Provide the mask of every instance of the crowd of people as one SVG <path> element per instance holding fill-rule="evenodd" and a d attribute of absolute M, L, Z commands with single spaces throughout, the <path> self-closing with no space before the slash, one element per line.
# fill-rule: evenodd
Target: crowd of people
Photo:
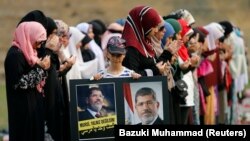
<path fill-rule="evenodd" d="M 31 11 L 24 16 L 16 26 L 12 44 L 7 53 L 4 64 L 5 70 L 8 111 L 9 135 L 9 140 L 30 141 L 44 141 L 45 136 L 49 135 L 55 141 L 70 141 L 70 134 L 69 105 L 70 101 L 69 80 L 74 79 L 93 79 L 98 80 L 103 78 L 130 77 L 137 79 L 141 77 L 165 76 L 168 84 L 165 88 L 170 94 L 170 124 L 194 125 L 237 124 L 237 103 L 238 95 L 242 93 L 248 82 L 246 51 L 243 34 L 239 27 L 228 21 L 212 21 L 206 25 L 195 26 L 195 18 L 187 9 L 180 9 L 161 16 L 158 11 L 152 7 L 146 6 L 137 6 L 130 10 L 127 17 L 116 20 L 108 25 L 98 19 L 82 22 L 75 25 L 69 25 L 61 19 L 53 19 L 39 10 Z M 155 96 L 155 92 L 149 88 L 143 88 L 136 93 L 136 109 L 143 125 L 155 122 L 162 123 L 161 119 L 153 111 L 158 109 L 159 104 Z M 187 85 L 186 96 L 180 96 L 178 84 L 180 80 Z M 140 115 L 142 107 L 152 106 L 148 116 Z M 142 97 L 154 99 L 146 102 L 139 102 Z M 98 88 L 92 91 L 99 92 Z M 99 98 L 103 98 L 101 92 Z M 93 109 L 93 105 L 88 108 Z"/>

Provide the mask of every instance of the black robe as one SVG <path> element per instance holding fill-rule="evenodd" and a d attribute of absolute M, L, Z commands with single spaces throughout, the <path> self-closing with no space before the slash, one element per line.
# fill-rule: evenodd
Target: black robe
<path fill-rule="evenodd" d="M 160 61 L 161 61 L 165 62 L 170 60 L 172 56 L 172 54 L 166 50 L 164 50 L 162 54 L 161 54 L 159 58 L 150 57 L 146 57 L 141 54 L 136 48 L 127 46 L 129 47 L 126 47 L 127 50 L 126 55 L 123 61 L 123 65 L 128 68 L 135 71 L 143 76 L 147 76 L 147 74 L 146 70 L 151 70 L 154 76 L 159 75 L 161 75 L 158 68 L 156 67 L 156 63 Z"/>
<path fill-rule="evenodd" d="M 42 69 L 35 65 L 35 66 L 31 67 L 26 60 L 21 50 L 16 47 L 11 47 L 8 52 L 4 62 L 6 82 L 6 89 L 7 99 L 8 113 L 9 133 L 9 137 L 10 141 L 44 141 L 44 112 L 43 95 L 37 91 L 36 87 L 41 81 L 45 79 L 46 73 Z"/>
<path fill-rule="evenodd" d="M 51 66 L 50 67 L 47 72 L 48 72 L 48 75 L 44 89 L 45 95 L 45 112 L 46 124 L 48 128 L 47 132 L 51 135 L 54 140 L 55 141 L 65 141 L 69 140 L 69 125 L 68 104 L 68 99 L 64 99 L 64 95 L 60 80 L 59 79 L 58 74 L 58 70 L 60 66 L 60 63 L 57 55 L 53 53 L 53 51 L 49 49 L 46 48 L 46 52 L 45 50 L 46 55 L 50 55 Z"/>

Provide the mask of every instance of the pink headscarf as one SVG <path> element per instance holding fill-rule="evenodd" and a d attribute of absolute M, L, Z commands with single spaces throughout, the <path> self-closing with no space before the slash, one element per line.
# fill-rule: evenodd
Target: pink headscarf
<path fill-rule="evenodd" d="M 36 49 L 33 48 L 33 44 L 34 46 L 36 42 L 45 41 L 46 39 L 46 31 L 45 29 L 40 23 L 31 21 L 32 22 L 24 22 L 19 25 L 16 29 L 14 34 L 14 38 L 12 42 L 12 46 L 16 46 L 17 47 L 22 51 L 24 55 L 26 60 L 27 60 L 28 64 L 32 66 L 36 64 L 38 58 Z"/>
<path fill-rule="evenodd" d="M 126 21 L 123 33 L 122 38 L 126 40 L 126 46 L 130 46 L 136 48 L 140 53 L 146 57 L 150 56 L 153 57 L 154 57 L 155 54 L 152 45 L 149 43 L 151 43 L 150 39 L 146 39 L 145 36 L 146 35 L 151 31 L 151 28 L 155 27 L 161 23 L 162 22 L 157 11 L 154 9 L 150 7 L 146 6 L 139 6 L 134 8 L 130 11 Z"/>

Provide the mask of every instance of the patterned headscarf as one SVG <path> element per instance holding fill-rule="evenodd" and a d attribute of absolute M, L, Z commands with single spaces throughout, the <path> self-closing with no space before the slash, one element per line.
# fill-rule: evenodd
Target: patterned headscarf
<path fill-rule="evenodd" d="M 54 20 L 57 26 L 58 30 L 57 31 L 57 35 L 60 36 L 67 35 L 69 32 L 69 27 L 66 23 L 61 20 Z"/>
<path fill-rule="evenodd" d="M 165 21 L 165 19 L 173 18 L 177 20 L 181 18 L 182 18 L 187 22 L 189 26 L 193 25 L 195 22 L 195 20 L 191 13 L 187 10 L 185 9 L 181 9 L 177 10 L 173 12 L 168 15 L 163 17 Z"/>
<path fill-rule="evenodd" d="M 25 58 L 28 63 L 28 64 L 32 66 L 36 64 L 38 58 L 36 49 L 33 48 L 33 45 L 37 42 L 45 41 L 46 39 L 46 31 L 45 29 L 40 23 L 36 22 L 23 22 L 19 24 L 19 25 L 16 29 L 14 34 L 14 38 L 12 44 L 12 46 L 15 46 L 19 48 L 23 53 Z"/>
<path fill-rule="evenodd" d="M 150 39 L 147 39 L 146 36 L 151 30 L 154 27 L 158 26 L 162 21 L 160 17 L 159 16 L 158 12 L 154 9 L 148 6 L 139 6 L 134 8 L 130 11 L 126 21 L 123 33 L 122 38 L 126 40 L 126 46 L 130 46 L 136 48 L 143 56 L 147 57 L 149 56 L 154 57 L 155 55 L 152 45 L 149 43 L 151 43 Z"/>

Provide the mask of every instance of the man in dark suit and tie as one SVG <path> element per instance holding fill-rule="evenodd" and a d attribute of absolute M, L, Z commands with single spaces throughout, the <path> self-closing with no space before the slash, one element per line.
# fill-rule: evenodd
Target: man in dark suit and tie
<path fill-rule="evenodd" d="M 90 122 L 92 124 L 92 122 L 98 121 L 98 123 L 105 118 L 109 119 L 111 117 L 108 115 L 115 115 L 115 112 L 107 109 L 107 108 L 104 107 L 104 96 L 101 89 L 98 87 L 91 87 L 86 97 L 86 108 L 82 111 L 78 112 L 79 116 L 79 122 L 93 119 L 92 120 L 94 121 Z M 114 132 L 113 128 L 106 128 L 106 126 L 101 128 L 95 126 L 101 126 L 101 123 L 100 125 L 87 125 L 85 126 L 90 126 L 96 129 L 97 130 L 93 130 L 89 129 L 89 132 L 80 131 L 79 134 L 79 138 L 82 139 L 88 139 L 92 138 L 93 139 L 102 138 L 102 139 L 106 138 L 108 139 L 113 138 L 114 134 L 112 133 Z M 98 130 L 101 129 L 103 130 Z"/>
<path fill-rule="evenodd" d="M 160 104 L 157 99 L 156 96 L 156 94 L 154 90 L 148 87 L 144 87 L 140 89 L 136 92 L 135 99 L 135 108 L 139 117 L 141 121 L 142 122 L 137 125 L 158 125 L 163 124 L 163 122 L 161 118 L 160 118 L 158 114 L 159 104 Z"/>
<path fill-rule="evenodd" d="M 79 121 L 84 120 L 96 118 L 107 116 L 108 114 L 107 109 L 106 111 L 103 107 L 104 103 L 103 104 L 104 98 L 104 96 L 100 88 L 98 87 L 91 87 L 89 90 L 89 92 L 86 98 L 86 104 L 87 106 L 85 110 L 80 112 L 79 113 Z"/>

